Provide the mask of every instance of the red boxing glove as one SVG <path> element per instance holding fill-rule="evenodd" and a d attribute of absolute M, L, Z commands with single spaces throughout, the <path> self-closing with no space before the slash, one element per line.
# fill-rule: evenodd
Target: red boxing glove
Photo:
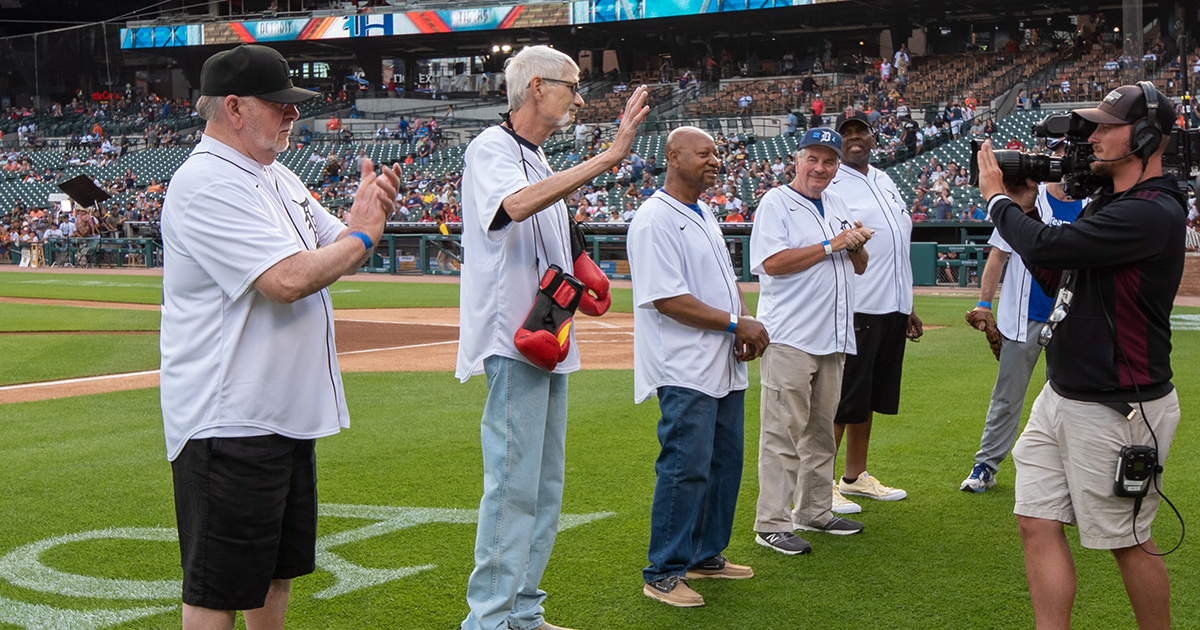
<path fill-rule="evenodd" d="M 578 224 L 571 220 L 570 227 L 574 276 L 580 280 L 586 290 L 578 310 L 589 316 L 599 317 L 607 311 L 611 304 L 611 297 L 609 293 L 609 280 L 604 273 L 595 263 L 586 252 L 586 241 L 583 233 Z"/>
<path fill-rule="evenodd" d="M 604 315 L 611 305 L 612 299 L 610 293 L 605 293 L 602 298 L 594 298 L 586 289 L 581 295 L 581 299 L 579 305 L 578 310 L 588 316 L 597 317 Z"/>
<path fill-rule="evenodd" d="M 514 343 L 519 352 L 533 364 L 547 371 L 552 371 L 558 363 L 565 359 L 569 351 L 572 318 L 583 294 L 583 287 L 581 282 L 555 265 L 550 265 L 543 277 L 533 305 L 524 323 L 514 336 Z"/>

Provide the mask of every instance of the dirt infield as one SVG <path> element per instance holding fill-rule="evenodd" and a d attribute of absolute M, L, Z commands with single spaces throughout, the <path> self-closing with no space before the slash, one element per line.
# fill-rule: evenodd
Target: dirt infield
<path fill-rule="evenodd" d="M 335 328 L 340 366 L 343 372 L 412 371 L 453 371 L 456 362 L 459 312 L 457 308 L 415 308 L 411 309 L 345 309 L 335 311 Z M 633 316 L 626 313 L 610 313 L 602 318 L 576 317 L 576 341 L 580 345 L 582 369 L 633 369 L 632 341 Z M 105 375 L 41 383 L 32 383 L 0 387 L 0 404 L 33 401 L 158 386 L 158 374 L 156 370 L 138 373 Z M 155 305 L 121 305 L 109 303 L 5 298 L 7 302 L 114 308 L 130 307 L 142 310 L 158 310 Z M 134 334 L 118 330 L 94 334 Z M 36 332 L 8 334 L 50 334 Z M 136 334 L 157 334 L 138 330 Z"/>

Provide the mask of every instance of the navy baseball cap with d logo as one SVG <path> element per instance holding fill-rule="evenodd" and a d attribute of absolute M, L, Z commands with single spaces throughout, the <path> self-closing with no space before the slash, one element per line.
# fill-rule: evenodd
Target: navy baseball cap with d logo
<path fill-rule="evenodd" d="M 217 53 L 205 61 L 201 73 L 201 96 L 251 96 L 278 103 L 298 103 L 315 97 L 319 93 L 292 86 L 287 62 L 280 53 L 271 48 L 259 45 L 244 44 L 235 48 Z"/>
<path fill-rule="evenodd" d="M 842 148 L 843 140 L 841 135 L 837 132 L 831 129 L 820 127 L 810 129 L 806 132 L 797 146 L 797 150 L 801 150 L 807 147 L 817 145 L 826 147 L 834 151 L 838 158 L 842 159 Z"/>

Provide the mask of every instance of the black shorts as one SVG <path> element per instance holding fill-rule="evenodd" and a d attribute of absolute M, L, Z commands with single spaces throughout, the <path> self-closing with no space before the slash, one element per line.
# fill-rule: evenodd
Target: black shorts
<path fill-rule="evenodd" d="M 289 579 L 314 572 L 317 508 L 314 441 L 268 435 L 256 437 L 190 440 L 172 464 L 177 522 L 184 576 L 182 601 L 189 605 L 218 610 L 245 610 L 263 607 L 272 579 Z"/>
<path fill-rule="evenodd" d="M 856 313 L 854 317 L 857 349 L 857 354 L 846 356 L 842 385 L 842 396 L 834 422 L 840 424 L 855 424 L 868 422 L 872 412 L 891 415 L 898 414 L 903 360 L 909 316 L 902 313 L 892 313 L 880 315 Z"/>

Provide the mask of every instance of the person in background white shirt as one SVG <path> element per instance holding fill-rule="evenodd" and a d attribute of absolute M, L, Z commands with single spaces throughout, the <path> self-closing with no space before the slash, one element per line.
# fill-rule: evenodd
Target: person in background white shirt
<path fill-rule="evenodd" d="M 574 148 L 576 155 L 583 156 L 589 140 L 590 132 L 586 123 L 579 121 L 574 129 Z"/>
<path fill-rule="evenodd" d="M 467 148 L 462 182 L 464 263 L 461 268 L 459 346 L 455 376 L 462 381 L 487 373 L 488 394 L 480 423 L 484 481 L 478 516 L 473 570 L 467 582 L 466 597 L 470 612 L 460 626 L 465 630 L 556 629 L 544 620 L 542 604 L 547 594 L 538 587 L 552 551 L 561 507 L 564 471 L 568 373 L 579 370 L 579 357 L 572 327 L 568 354 L 550 372 L 534 365 L 518 351 L 513 340 L 532 308 L 540 280 L 551 264 L 573 274 L 567 207 L 562 201 L 582 185 L 612 168 L 628 155 L 638 126 L 648 111 L 645 85 L 632 91 L 610 149 L 559 174 L 552 171 L 540 146 L 555 132 L 571 124 L 585 101 L 578 93 L 579 70 L 572 58 L 546 46 L 532 46 L 511 57 L 504 66 L 510 109 L 503 124 L 485 129 Z"/>
<path fill-rule="evenodd" d="M 657 429 L 661 450 L 655 465 L 656 479 L 650 522 L 649 565 L 642 572 L 645 596 L 679 607 L 704 606 L 704 598 L 689 587 L 689 579 L 715 578 L 744 579 L 754 576 L 751 567 L 729 563 L 723 553 L 730 539 L 743 462 L 744 392 L 748 385 L 745 362 L 756 358 L 770 341 L 763 326 L 749 315 L 718 225 L 711 211 L 699 200 L 700 194 L 715 184 L 720 164 L 717 148 L 710 134 L 694 127 L 680 127 L 669 134 L 665 151 L 668 166 L 665 185 L 640 206 L 629 229 L 627 244 L 634 294 L 634 400 L 639 403 L 657 395 L 661 416 Z"/>
<path fill-rule="evenodd" d="M 996 474 L 1016 441 L 1029 382 L 1042 350 L 1037 338 L 1052 309 L 1054 301 L 1033 278 L 1023 259 L 994 228 L 988 243 L 993 246 L 980 278 L 980 297 L 974 310 L 986 312 L 998 311 L 997 326 L 1002 337 L 997 376 L 990 399 L 978 450 L 969 476 L 961 482 L 959 490 L 978 493 L 984 492 L 996 485 Z M 1068 198 L 1061 182 L 1039 184 L 1036 202 L 1038 216 L 1049 225 L 1073 224 L 1088 201 Z M 1066 146 L 1060 139 L 1047 142 L 1049 152 L 1058 156 L 1064 155 Z M 998 309 L 991 308 L 1003 272 L 1003 289 Z"/>
<path fill-rule="evenodd" d="M 213 55 L 203 64 L 198 109 L 207 122 L 205 137 L 174 175 L 165 200 L 162 227 L 165 254 L 161 336 L 161 403 L 168 456 L 172 467 L 183 574 L 182 628 L 233 629 L 236 611 L 242 610 L 248 628 L 283 629 L 292 579 L 314 571 L 317 509 L 314 438 L 335 434 L 349 422 L 335 351 L 331 301 L 326 287 L 345 274 L 354 273 L 380 237 L 400 178 L 393 170 L 378 178 L 370 164 L 365 164 L 347 228 L 312 199 L 302 181 L 275 158 L 288 147 L 291 127 L 299 115 L 295 104 L 316 95 L 292 86 L 284 57 L 266 46 L 245 45 Z"/>

